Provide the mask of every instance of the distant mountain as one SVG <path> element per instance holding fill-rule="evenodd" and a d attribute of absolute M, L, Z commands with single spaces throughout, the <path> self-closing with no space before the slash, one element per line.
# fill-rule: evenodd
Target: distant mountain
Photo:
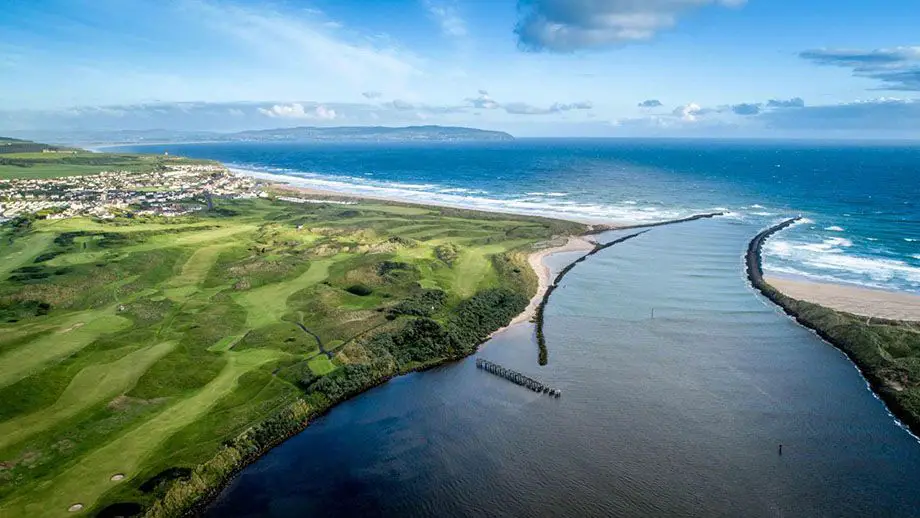
<path fill-rule="evenodd" d="M 371 127 L 301 127 L 247 131 L 226 135 L 224 139 L 236 141 L 477 141 L 514 140 L 508 133 L 470 128 L 428 125 L 428 126 L 392 127 L 375 126 Z"/>
<path fill-rule="evenodd" d="M 509 133 L 471 128 L 429 125 L 430 126 L 388 127 L 379 126 L 367 127 L 300 127 L 245 131 L 233 133 L 223 133 L 203 131 L 179 131 L 159 129 L 141 130 L 42 132 L 29 133 L 23 136 L 48 142 L 85 145 L 104 144 L 180 143 L 189 142 L 309 142 L 314 141 L 337 142 L 391 142 L 424 141 L 438 142 L 453 141 L 507 141 L 515 139 Z"/>

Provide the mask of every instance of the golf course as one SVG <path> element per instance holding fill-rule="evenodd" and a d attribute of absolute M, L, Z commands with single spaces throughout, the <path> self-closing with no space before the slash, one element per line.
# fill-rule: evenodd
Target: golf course
<path fill-rule="evenodd" d="M 19 218 L 0 226 L 0 401 L 0 518 L 44 516 L 180 516 L 205 500 L 239 469 L 337 403 L 397 375 L 467 356 L 493 332 L 523 310 L 536 289 L 537 279 L 527 263 L 527 255 L 551 237 L 581 232 L 582 225 L 560 221 L 368 201 L 352 204 L 292 203 L 270 197 L 263 199 L 215 199 L 213 209 L 178 217 L 73 218 L 53 220 Z"/>

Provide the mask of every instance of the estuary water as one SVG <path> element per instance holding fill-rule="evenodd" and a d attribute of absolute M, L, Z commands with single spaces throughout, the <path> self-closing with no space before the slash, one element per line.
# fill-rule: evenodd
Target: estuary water
<path fill-rule="evenodd" d="M 920 444 L 894 421 L 844 355 L 783 315 L 750 288 L 743 275 L 742 252 L 760 226 L 740 219 L 720 218 L 658 228 L 597 254 L 574 269 L 553 296 L 545 317 L 550 364 L 539 368 L 532 326 L 516 326 L 485 344 L 477 354 L 564 390 L 559 400 L 534 393 L 475 368 L 473 358 L 430 371 L 401 377 L 341 405 L 243 471 L 208 511 L 210 517 L 393 516 L 825 516 L 920 516 Z M 573 257 L 552 256 L 557 267 Z"/>
<path fill-rule="evenodd" d="M 920 293 L 920 146 L 914 144 L 623 139 L 522 139 L 510 142 L 482 143 L 237 143 L 122 147 L 129 151 L 156 152 L 215 159 L 260 175 L 277 175 L 287 181 L 309 187 L 422 202 L 613 223 L 673 219 L 699 212 L 730 211 L 734 217 L 766 226 L 785 217 L 802 213 L 808 220 L 771 241 L 764 251 L 767 272 Z"/>

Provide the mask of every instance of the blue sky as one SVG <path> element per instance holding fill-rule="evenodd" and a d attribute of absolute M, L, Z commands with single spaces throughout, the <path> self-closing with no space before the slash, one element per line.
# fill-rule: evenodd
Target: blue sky
<path fill-rule="evenodd" d="M 640 0 L 5 0 L 0 15 L 0 131 L 145 129 L 232 130 L 303 125 L 369 125 L 452 124 L 506 130 L 521 136 L 727 136 L 920 138 L 920 12 L 915 0 Z"/>

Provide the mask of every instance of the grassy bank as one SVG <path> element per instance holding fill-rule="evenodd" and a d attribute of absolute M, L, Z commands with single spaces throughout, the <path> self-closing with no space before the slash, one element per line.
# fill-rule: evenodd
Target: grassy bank
<path fill-rule="evenodd" d="M 146 513 L 155 516 L 177 516 L 205 498 L 248 462 L 342 400 L 400 374 L 465 356 L 525 307 L 537 284 L 525 258 L 534 244 L 556 235 L 582 232 L 581 225 L 550 220 L 373 202 L 345 205 L 239 200 L 218 202 L 214 211 L 175 218 L 27 221 L 0 228 L 0 400 L 0 516 L 71 516 L 67 508 L 80 503 L 84 515 Z"/>
<path fill-rule="evenodd" d="M 863 317 L 830 309 L 822 306 L 788 297 L 763 280 L 760 255 L 762 244 L 770 235 L 791 225 L 795 220 L 788 220 L 759 234 L 750 243 L 746 259 L 749 277 L 753 285 L 767 297 L 800 323 L 816 332 L 847 355 L 858 367 L 874 391 L 883 400 L 894 415 L 916 435 L 920 435 L 920 322 L 906 322 Z"/>

